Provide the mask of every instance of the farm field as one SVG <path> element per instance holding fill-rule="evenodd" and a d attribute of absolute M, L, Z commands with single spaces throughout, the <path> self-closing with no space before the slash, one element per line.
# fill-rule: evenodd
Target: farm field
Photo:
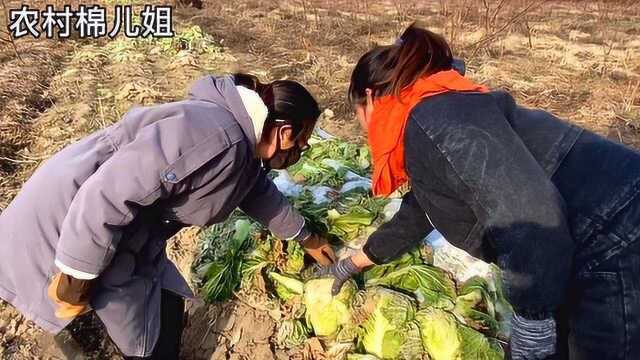
<path fill-rule="evenodd" d="M 201 9 L 179 4 L 174 11 L 175 38 L 141 39 L 116 38 L 52 40 L 27 38 L 9 41 L 6 32 L 7 9 L 20 7 L 20 2 L 4 0 L 0 31 L 0 213 L 39 164 L 61 148 L 117 120 L 134 104 L 148 105 L 182 99 L 190 82 L 205 74 L 246 71 L 266 80 L 289 78 L 302 82 L 317 97 L 324 111 L 318 127 L 354 146 L 366 145 L 346 99 L 350 74 L 359 56 L 373 45 L 393 43 L 400 31 L 413 21 L 447 37 L 456 55 L 466 60 L 467 75 L 477 82 L 511 92 L 519 103 L 553 112 L 557 116 L 635 148 L 640 148 L 640 6 L 634 1 L 578 1 L 492 0 L 418 1 L 276 0 L 204 1 Z M 244 289 L 224 303 L 188 302 L 188 317 L 183 339 L 184 359 L 323 359 L 332 357 L 313 336 L 294 350 L 280 347 L 276 339 L 282 310 L 255 293 Z M 63 358 L 38 327 L 21 317 L 12 307 L 0 301 L 0 359 Z M 194 227 L 183 230 L 168 243 L 167 253 L 198 293 L 201 283 L 193 271 L 208 230 Z M 90 359 L 116 359 L 120 357 L 95 318 L 77 324 L 70 330 Z M 44 9 L 46 2 L 30 1 L 29 6 Z M 99 2 L 109 9 L 123 1 Z M 133 2 L 135 8 L 159 1 Z"/>

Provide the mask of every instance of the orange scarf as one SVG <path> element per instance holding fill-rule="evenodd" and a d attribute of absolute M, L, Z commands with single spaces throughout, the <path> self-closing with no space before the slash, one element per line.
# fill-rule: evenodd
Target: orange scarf
<path fill-rule="evenodd" d="M 488 92 L 488 89 L 484 86 L 476 84 L 464 77 L 454 70 L 447 70 L 420 78 L 412 85 L 401 91 L 400 97 L 402 102 L 392 95 L 383 96 L 375 100 L 368 131 L 368 139 L 372 154 L 373 162 L 373 194 L 387 196 L 408 180 L 404 165 L 404 132 L 411 110 L 424 98 L 452 91 Z"/>

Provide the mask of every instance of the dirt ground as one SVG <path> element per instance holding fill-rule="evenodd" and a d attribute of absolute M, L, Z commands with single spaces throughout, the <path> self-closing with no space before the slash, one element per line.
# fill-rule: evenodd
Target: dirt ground
<path fill-rule="evenodd" d="M 175 10 L 174 26 L 182 36 L 179 40 L 133 41 L 120 38 L 113 40 L 65 40 L 24 39 L 8 42 L 5 23 L 0 24 L 0 110 L 0 211 L 5 208 L 39 163 L 64 146 L 97 129 L 117 121 L 131 105 L 159 103 L 181 99 L 189 82 L 203 74 L 244 70 L 266 79 L 289 78 L 303 82 L 316 95 L 325 111 L 319 126 L 354 143 L 364 141 L 345 100 L 350 73 L 359 56 L 374 44 L 389 44 L 412 21 L 446 35 L 456 54 L 466 59 L 468 76 L 491 87 L 509 90 L 521 104 L 544 109 L 593 131 L 636 148 L 640 147 L 640 6 L 634 1 L 502 1 L 498 0 L 416 1 L 281 0 L 268 2 L 255 0 L 205 0 L 202 9 L 181 7 Z M 303 351 L 293 354 L 277 348 L 271 339 L 279 316 L 272 309 L 240 299 L 223 304 L 188 303 L 189 315 L 183 339 L 185 359 L 257 359 L 322 358 L 317 343 L 309 342 Z M 0 302 L 0 359 L 62 358 L 39 329 L 5 303 Z M 89 319 L 71 329 L 92 359 L 120 358 L 95 319 Z M 191 280 L 191 264 L 198 251 L 198 228 L 183 231 L 168 243 L 168 252 L 187 278 Z M 17 0 L 3 2 L 3 22 L 8 8 L 19 8 Z M 42 2 L 32 1 L 30 6 L 45 9 Z M 124 1 L 107 1 L 107 8 Z M 196 24 L 204 33 L 193 30 Z"/>

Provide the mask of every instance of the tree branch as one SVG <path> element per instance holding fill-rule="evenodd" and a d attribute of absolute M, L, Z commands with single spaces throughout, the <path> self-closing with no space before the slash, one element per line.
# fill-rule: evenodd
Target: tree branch
<path fill-rule="evenodd" d="M 9 32 L 6 33 L 10 36 L 8 42 L 6 39 L 2 39 L 3 41 L 11 43 L 12 46 L 17 58 L 24 64 L 24 62 L 18 51 L 17 47 L 13 38 Z M 5 2 L 5 0 L 0 0 L 0 2 L 7 17 L 6 21 L 9 25 L 9 21 L 7 9 Z"/>

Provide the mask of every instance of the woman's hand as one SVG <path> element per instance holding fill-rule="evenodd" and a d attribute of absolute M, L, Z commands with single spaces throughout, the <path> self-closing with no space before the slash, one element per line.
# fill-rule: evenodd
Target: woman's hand
<path fill-rule="evenodd" d="M 335 254 L 328 242 L 325 238 L 317 234 L 312 234 L 300 243 L 301 244 L 305 252 L 311 256 L 316 262 L 323 266 L 328 266 L 333 264 L 336 260 Z"/>
<path fill-rule="evenodd" d="M 314 277 L 321 277 L 330 276 L 334 277 L 334 282 L 332 286 L 332 295 L 334 296 L 339 293 L 344 283 L 357 274 L 361 272 L 364 268 L 373 264 L 364 253 L 361 249 L 359 252 L 347 258 L 341 260 L 330 266 L 321 268 L 314 273 Z"/>
<path fill-rule="evenodd" d="M 62 319 L 73 318 L 86 312 L 89 310 L 89 296 L 95 280 L 82 280 L 76 279 L 69 275 L 62 273 L 58 273 L 53 278 L 48 288 L 48 296 L 56 305 L 56 309 L 55 316 Z"/>

